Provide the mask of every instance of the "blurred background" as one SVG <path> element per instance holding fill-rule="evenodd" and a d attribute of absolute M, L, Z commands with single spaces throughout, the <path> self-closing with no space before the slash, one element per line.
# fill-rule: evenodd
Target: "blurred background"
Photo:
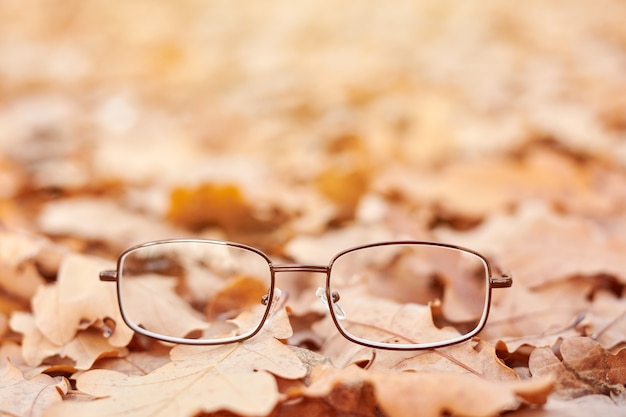
<path fill-rule="evenodd" d="M 537 146 L 546 146 L 579 161 L 589 157 L 623 169 L 626 164 L 626 2 L 619 0 L 530 0 L 525 2 L 424 0 L 386 2 L 373 0 L 278 0 L 254 1 L 198 0 L 113 2 L 102 0 L 1 0 L 0 7 L 0 214 L 3 224 L 41 230 L 52 235 L 80 235 L 85 239 L 115 241 L 121 246 L 139 240 L 210 230 L 209 235 L 278 234 L 277 242 L 298 233 L 319 233 L 328 227 L 358 218 L 375 222 L 381 207 L 380 194 L 390 201 L 398 197 L 394 181 L 431 182 L 449 165 L 463 161 L 515 160 Z M 412 200 L 411 216 L 418 224 L 425 196 L 435 195 L 424 191 Z M 472 224 L 486 212 L 458 209 L 455 216 Z M 551 163 L 546 164 L 534 182 L 549 181 Z M 494 210 L 511 202 L 495 201 Z M 441 204 L 433 197 L 431 208 Z"/>

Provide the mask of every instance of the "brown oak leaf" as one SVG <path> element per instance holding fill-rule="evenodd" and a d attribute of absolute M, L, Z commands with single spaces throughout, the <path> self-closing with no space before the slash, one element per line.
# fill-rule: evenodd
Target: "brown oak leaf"
<path fill-rule="evenodd" d="M 560 353 L 562 359 L 558 358 L 550 348 L 537 348 L 531 354 L 529 360 L 529 367 L 533 376 L 555 375 L 556 379 L 554 395 L 562 399 L 571 399 L 593 394 L 609 395 L 619 403 L 626 404 L 626 350 L 621 350 L 618 354 L 613 354 L 604 349 L 600 344 L 587 337 L 573 337 L 564 340 L 560 346 Z"/>

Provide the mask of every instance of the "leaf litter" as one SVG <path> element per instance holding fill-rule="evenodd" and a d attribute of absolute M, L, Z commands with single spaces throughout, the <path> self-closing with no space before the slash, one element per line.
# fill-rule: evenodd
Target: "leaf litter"
<path fill-rule="evenodd" d="M 2 3 L 1 87 L 0 151 L 0 414 L 24 416 L 86 415 L 273 416 L 316 415 L 391 416 L 419 415 L 499 416 L 623 415 L 625 407 L 626 286 L 626 159 L 623 66 L 626 32 L 620 18 L 626 11 L 621 1 L 605 0 L 591 10 L 583 1 L 507 5 L 492 0 L 461 5 L 448 1 L 395 2 L 393 7 L 373 0 L 336 4 L 325 1 L 286 2 L 279 0 L 243 7 L 221 2 L 135 2 L 110 8 L 99 2 L 66 0 L 62 9 L 27 0 L 25 4 Z M 423 352 L 392 352 L 356 346 L 339 335 L 315 293 L 320 278 L 299 273 L 277 279 L 287 302 L 254 338 L 232 345 L 201 347 L 162 344 L 133 334 L 122 322 L 113 284 L 98 281 L 98 271 L 111 268 L 119 251 L 138 242 L 171 237 L 225 238 L 259 247 L 278 261 L 323 264 L 343 248 L 382 240 L 401 239 L 435 240 L 466 246 L 486 254 L 496 267 L 514 275 L 514 288 L 494 292 L 488 325 L 478 337 L 454 346 Z M 381 317 L 395 314 L 392 305 L 378 305 L 354 287 L 352 302 Z M 254 284 L 242 278 L 227 288 L 229 298 L 258 299 Z M 195 327 L 192 316 L 177 321 L 181 335 Z M 145 299 L 144 321 L 162 307 Z M 172 288 L 168 296 L 175 305 L 179 296 Z"/>

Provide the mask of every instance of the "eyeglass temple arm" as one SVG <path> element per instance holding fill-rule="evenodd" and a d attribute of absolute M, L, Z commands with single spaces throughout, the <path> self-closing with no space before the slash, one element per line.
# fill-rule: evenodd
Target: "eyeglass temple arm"
<path fill-rule="evenodd" d="M 100 281 L 111 282 L 116 282 L 117 280 L 117 271 L 113 270 L 104 270 L 106 271 L 102 271 L 99 273 L 99 277 Z"/>

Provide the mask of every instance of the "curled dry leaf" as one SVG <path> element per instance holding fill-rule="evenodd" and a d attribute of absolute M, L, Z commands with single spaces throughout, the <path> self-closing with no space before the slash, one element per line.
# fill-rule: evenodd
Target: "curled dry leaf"
<path fill-rule="evenodd" d="M 39 374 L 26 381 L 21 373 L 11 362 L 4 358 L 0 358 L 0 414 L 8 416 L 21 416 L 42 417 L 45 411 L 55 404 L 61 403 L 63 395 L 68 392 L 69 386 L 66 379 L 56 378 L 56 379 L 44 374 Z"/>
<path fill-rule="evenodd" d="M 117 306 L 116 296 L 114 287 L 98 281 L 98 272 L 111 266 L 109 262 L 96 258 L 75 254 L 69 254 L 63 259 L 56 282 L 39 288 L 32 301 L 33 313 L 17 313 L 12 316 L 10 323 L 13 330 L 23 334 L 23 350 L 24 358 L 30 366 L 39 366 L 46 358 L 56 355 L 69 358 L 75 361 L 77 369 L 87 369 L 101 356 L 123 354 L 133 334 L 124 324 Z"/>
<path fill-rule="evenodd" d="M 622 350 L 616 354 L 612 354 L 604 349 L 600 344 L 588 338 L 582 337 L 574 337 L 563 340 L 560 346 L 560 353 L 562 359 L 558 358 L 550 348 L 538 348 L 531 353 L 529 361 L 530 370 L 533 376 L 540 377 L 552 374 L 555 378 L 555 396 L 562 399 L 570 399 L 592 394 L 609 395 L 617 403 L 622 405 L 626 404 L 626 350 Z"/>
<path fill-rule="evenodd" d="M 10 321 L 11 328 L 15 331 L 23 334 L 22 345 L 22 356 L 27 365 L 31 367 L 36 367 L 47 361 L 47 359 L 57 356 L 61 358 L 68 358 L 74 362 L 74 367 L 78 369 L 89 369 L 98 358 L 113 356 L 124 356 L 127 352 L 126 348 L 112 346 L 101 331 L 81 331 L 65 343 L 61 344 L 55 343 L 46 337 L 37 326 L 33 315 L 18 312 L 13 314 Z"/>
<path fill-rule="evenodd" d="M 267 415 L 281 399 L 273 374 L 283 378 L 296 379 L 304 377 L 307 369 L 290 348 L 275 339 L 274 335 L 287 335 L 291 333 L 284 310 L 275 321 L 271 319 L 262 332 L 252 339 L 239 343 L 209 347 L 187 346 L 178 346 L 171 351 L 172 360 L 146 375 L 132 376 L 119 372 L 106 370 L 96 370 L 85 372 L 77 377 L 77 389 L 101 399 L 93 402 L 83 403 L 67 402 L 54 407 L 47 413 L 46 417 L 73 415 L 107 416 L 121 414 L 128 416 L 188 416 L 203 412 L 208 413 L 225 410 L 241 415 Z"/>
<path fill-rule="evenodd" d="M 112 346 L 125 346 L 133 335 L 132 331 L 124 326 L 117 305 L 117 299 L 114 287 L 98 280 L 99 272 L 112 266 L 109 261 L 75 254 L 70 254 L 63 260 L 56 283 L 41 288 L 33 299 L 32 306 L 36 324 L 43 334 L 53 342 L 60 345 L 68 342 L 81 330 L 95 324 L 100 320 L 112 319 L 116 325 L 109 339 Z"/>

